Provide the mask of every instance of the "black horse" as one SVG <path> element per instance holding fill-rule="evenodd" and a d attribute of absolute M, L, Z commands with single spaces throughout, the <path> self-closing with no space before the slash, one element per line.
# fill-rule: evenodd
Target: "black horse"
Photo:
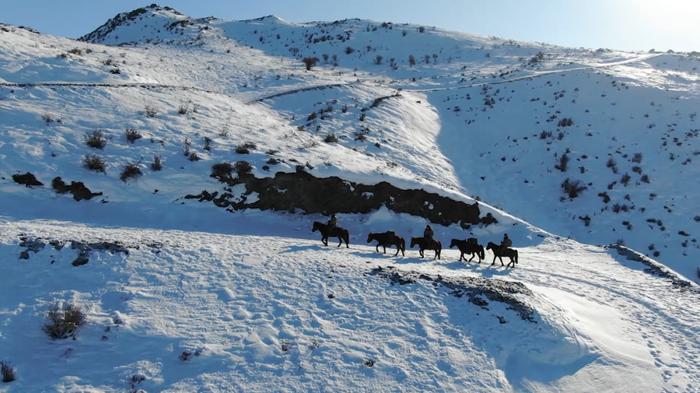
<path fill-rule="evenodd" d="M 419 245 L 419 252 L 422 259 L 424 256 L 424 250 L 435 250 L 435 255 L 434 259 L 440 259 L 442 247 L 441 242 L 433 239 L 429 239 L 422 237 L 412 237 L 410 246 L 412 249 L 415 245 Z"/>
<path fill-rule="evenodd" d="M 486 249 L 490 249 L 494 254 L 494 258 L 491 267 L 495 264 L 496 257 L 498 257 L 500 261 L 502 266 L 504 266 L 502 259 L 502 257 L 508 257 L 511 261 L 505 266 L 514 268 L 518 261 L 518 251 L 510 248 L 503 247 L 492 242 L 488 242 Z"/>
<path fill-rule="evenodd" d="M 459 239 L 452 239 L 450 244 L 450 248 L 457 246 L 460 251 L 460 257 L 459 261 L 471 262 L 475 256 L 478 258 L 478 263 L 481 263 L 482 259 L 485 259 L 485 252 L 483 246 L 479 245 L 476 238 L 470 238 L 471 241 L 467 241 Z M 471 257 L 468 261 L 464 255 L 470 253 Z"/>
<path fill-rule="evenodd" d="M 397 250 L 394 256 L 397 256 L 400 251 L 404 257 L 405 255 L 405 241 L 402 237 L 398 236 L 392 231 L 388 231 L 383 233 L 369 233 L 367 240 L 367 243 L 371 243 L 373 241 L 377 241 L 378 243 L 376 246 L 376 251 L 379 252 L 379 247 L 382 246 L 383 248 L 383 253 L 386 254 L 386 249 L 387 245 L 392 246 L 390 245 L 396 246 Z"/>
<path fill-rule="evenodd" d="M 316 221 L 315 221 L 312 228 L 312 232 L 316 232 L 318 230 L 321 234 L 322 238 L 321 239 L 324 245 L 328 246 L 328 237 L 337 237 L 339 240 L 338 248 L 342 245 L 343 241 L 345 242 L 347 248 L 349 248 L 349 232 L 345 229 L 338 227 L 330 227 L 326 224 Z"/>

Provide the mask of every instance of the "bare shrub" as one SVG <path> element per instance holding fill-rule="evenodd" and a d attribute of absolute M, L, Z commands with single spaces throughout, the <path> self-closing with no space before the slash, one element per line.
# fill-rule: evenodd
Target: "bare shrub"
<path fill-rule="evenodd" d="M 333 133 L 330 133 L 326 135 L 324 139 L 324 142 L 329 143 L 337 143 L 338 141 L 338 140 L 337 136 Z"/>
<path fill-rule="evenodd" d="M 137 163 L 129 163 L 124 167 L 120 176 L 120 180 L 124 182 L 130 179 L 139 177 L 143 175 L 142 171 Z"/>
<path fill-rule="evenodd" d="M 189 106 L 186 104 L 180 104 L 178 107 L 177 113 L 181 115 L 183 115 L 187 114 L 189 110 Z"/>
<path fill-rule="evenodd" d="M 137 140 L 142 138 L 142 135 L 134 128 L 127 128 L 125 131 L 125 135 L 128 142 L 132 144 Z"/>
<path fill-rule="evenodd" d="M 569 158 L 567 153 L 565 153 L 561 155 L 559 159 L 559 163 L 554 167 L 562 172 L 566 172 L 568 168 L 568 166 Z"/>
<path fill-rule="evenodd" d="M 563 192 L 567 194 L 570 199 L 573 199 L 579 196 L 582 191 L 584 191 L 587 187 L 578 180 L 572 180 L 568 178 L 561 184 Z"/>
<path fill-rule="evenodd" d="M 201 158 L 195 151 L 191 152 L 187 158 L 188 158 L 188 160 L 193 162 L 201 160 Z"/>
<path fill-rule="evenodd" d="M 83 165 L 86 169 L 97 172 L 106 173 L 106 165 L 103 159 L 96 155 L 87 155 L 83 157 Z"/>
<path fill-rule="evenodd" d="M 246 143 L 239 145 L 235 148 L 235 152 L 238 154 L 249 154 L 251 149 L 252 150 L 256 149 L 256 145 L 255 144 L 250 142 L 246 142 Z"/>
<path fill-rule="evenodd" d="M 52 339 L 65 339 L 69 337 L 74 337 L 78 330 L 85 322 L 85 315 L 79 307 L 69 303 L 65 303 L 62 305 L 56 304 L 51 307 L 47 315 L 47 322 L 43 327 L 43 331 Z"/>
<path fill-rule="evenodd" d="M 106 146 L 107 142 L 106 138 L 103 131 L 98 129 L 86 134 L 85 137 L 85 141 L 86 145 L 92 148 L 98 149 L 102 149 Z"/>
<path fill-rule="evenodd" d="M 13 367 L 12 364 L 6 361 L 0 361 L 0 373 L 2 376 L 2 382 L 7 383 L 14 381 L 16 378 L 15 372 Z"/>
<path fill-rule="evenodd" d="M 315 57 L 306 57 L 302 59 L 302 61 L 304 64 L 307 71 L 310 71 L 317 63 L 319 59 Z"/>
<path fill-rule="evenodd" d="M 162 170 L 162 161 L 160 156 L 156 155 L 155 155 L 153 159 L 153 161 L 150 165 L 151 170 L 155 171 L 159 171 Z"/>
<path fill-rule="evenodd" d="M 144 113 L 147 117 L 151 117 L 152 118 L 157 116 L 158 112 L 158 111 L 154 106 L 150 105 L 146 105 L 144 108 Z"/>
<path fill-rule="evenodd" d="M 377 55 L 374 59 L 373 61 L 375 65 L 381 65 L 383 61 L 383 56 L 379 55 Z"/>
<path fill-rule="evenodd" d="M 212 139 L 208 137 L 204 137 L 203 142 L 204 140 L 204 144 L 203 149 L 207 151 L 211 151 L 211 149 Z"/>
<path fill-rule="evenodd" d="M 613 158 L 609 158 L 606 164 L 607 167 L 611 169 L 614 174 L 617 174 L 618 172 L 617 164 Z"/>

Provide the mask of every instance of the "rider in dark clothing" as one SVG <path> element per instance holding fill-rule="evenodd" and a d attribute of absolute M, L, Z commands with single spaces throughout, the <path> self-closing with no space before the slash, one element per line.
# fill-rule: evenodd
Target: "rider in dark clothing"
<path fill-rule="evenodd" d="M 433 240 L 434 233 L 430 225 L 426 225 L 426 227 L 424 230 L 424 238 L 428 240 Z"/>
<path fill-rule="evenodd" d="M 512 242 L 507 233 L 505 233 L 503 239 L 501 243 L 501 248 L 508 248 L 512 247 Z"/>
<path fill-rule="evenodd" d="M 336 214 L 332 214 L 328 222 L 328 226 L 329 228 L 333 228 L 336 227 L 337 223 L 337 219 L 335 215 Z"/>

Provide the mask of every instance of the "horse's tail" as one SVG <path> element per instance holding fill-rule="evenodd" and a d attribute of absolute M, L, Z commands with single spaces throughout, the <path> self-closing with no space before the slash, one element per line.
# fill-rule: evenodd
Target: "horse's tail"
<path fill-rule="evenodd" d="M 403 238 L 399 238 L 399 242 L 400 248 L 402 252 L 405 252 L 405 240 Z"/>
<path fill-rule="evenodd" d="M 518 251 L 516 250 L 514 250 L 515 263 L 517 264 L 518 262 Z"/>
<path fill-rule="evenodd" d="M 481 259 L 485 259 L 485 251 L 483 246 L 479 246 L 479 248 L 478 252 Z"/>

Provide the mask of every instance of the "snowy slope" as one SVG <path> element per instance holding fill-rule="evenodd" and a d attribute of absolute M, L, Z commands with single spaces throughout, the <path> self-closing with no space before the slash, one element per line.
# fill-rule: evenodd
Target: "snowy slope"
<path fill-rule="evenodd" d="M 2 255 L 7 283 L 3 298 L 2 356 L 14 360 L 20 380 L 7 386 L 12 391 L 61 390 L 124 391 L 137 377 L 135 387 L 151 391 L 309 391 L 423 391 L 428 390 L 469 391 L 693 391 L 697 390 L 698 326 L 697 294 L 677 290 L 665 280 L 644 272 L 641 265 L 614 257 L 601 249 L 570 242 L 549 242 L 523 251 L 527 267 L 510 271 L 448 261 L 425 263 L 414 256 L 395 260 L 379 256 L 367 245 L 339 250 L 324 248 L 315 240 L 290 239 L 308 223 L 293 217 L 274 233 L 265 224 L 280 221 L 271 215 L 245 214 L 234 227 L 232 236 L 208 233 L 95 227 L 50 221 L 40 223 L 20 221 L 2 223 Z M 392 265 L 400 272 L 416 272 L 458 280 L 473 277 L 526 283 L 526 291 L 514 297 L 535 310 L 532 321 L 524 320 L 511 306 L 483 295 L 456 297 L 452 289 L 413 276 L 416 282 L 401 285 L 372 272 L 375 267 Z M 44 311 L 57 300 L 71 301 L 86 309 L 88 321 L 75 340 L 50 342 L 40 330 Z M 92 251 L 88 265 L 77 268 L 70 265 L 78 253 L 67 244 L 59 251 L 49 244 L 19 263 L 18 234 L 69 242 L 117 241 L 128 246 L 128 254 Z M 259 222 L 267 233 L 263 236 L 248 234 L 251 227 L 242 223 Z M 34 367 L 37 362 L 51 364 L 50 371 Z M 193 355 L 185 361 L 178 358 L 187 350 Z"/>
<path fill-rule="evenodd" d="M 293 24 L 272 16 L 246 21 L 192 19 L 168 7 L 151 6 L 121 14 L 78 41 L 0 24 L 0 250 L 8 275 L 1 291 L 0 358 L 14 362 L 19 381 L 0 387 L 12 391 L 136 391 L 402 390 L 495 391 L 695 391 L 699 388 L 697 288 L 654 260 L 627 260 L 614 250 L 586 244 L 608 244 L 621 241 L 697 281 L 697 167 L 692 161 L 697 154 L 698 59 L 690 55 L 572 49 L 447 32 L 427 27 L 355 20 Z M 388 259 L 364 245 L 367 232 L 393 229 L 405 237 L 418 236 L 427 219 L 382 209 L 366 214 L 342 214 L 338 219 L 351 232 L 350 250 L 324 249 L 310 231 L 311 222 L 326 217 L 250 210 L 232 213 L 208 203 L 183 198 L 203 192 L 225 192 L 228 187 L 210 176 L 212 164 L 247 160 L 258 177 L 299 170 L 371 185 L 384 180 L 404 189 L 422 188 L 469 204 L 479 199 L 481 214 L 492 213 L 498 224 L 433 226 L 446 248 L 449 239 L 477 236 L 483 244 L 510 233 L 521 256 L 515 271 L 454 262 L 459 254 L 446 249 L 440 262 L 422 261 L 409 249 L 406 258 Z M 39 329 L 49 305 L 58 300 L 75 301 L 88 311 L 88 323 L 75 341 L 49 341 Z M 89 264 L 74 268 L 75 249 L 47 246 L 21 260 L 20 234 L 70 242 L 118 241 L 128 245 L 128 255 L 93 250 Z M 460 285 L 470 289 L 506 285 L 506 297 L 533 311 L 533 321 L 523 320 L 513 304 L 479 295 L 475 298 Z M 56 175 L 66 182 L 80 181 L 100 196 L 78 202 L 51 189 Z M 587 186 L 577 198 L 564 197 L 560 184 L 569 177 Z M 85 136 L 98 129 L 107 137 L 102 150 L 86 146 Z M 45 185 L 24 188 L 11 177 L 28 171 Z M 90 154 L 105 160 L 105 172 L 84 169 L 83 159 Z M 128 163 L 141 169 L 141 177 L 122 181 L 119 177 Z M 33 367 L 34 354 L 52 367 L 50 374 Z M 317 56 L 318 64 L 308 72 L 300 59 Z M 184 362 L 177 358 L 185 350 L 200 354 Z M 554 168 L 568 148 L 566 170 Z M 129 142 L 125 130 L 134 129 L 142 138 Z M 157 155 L 164 166 L 160 171 L 150 166 Z"/>

